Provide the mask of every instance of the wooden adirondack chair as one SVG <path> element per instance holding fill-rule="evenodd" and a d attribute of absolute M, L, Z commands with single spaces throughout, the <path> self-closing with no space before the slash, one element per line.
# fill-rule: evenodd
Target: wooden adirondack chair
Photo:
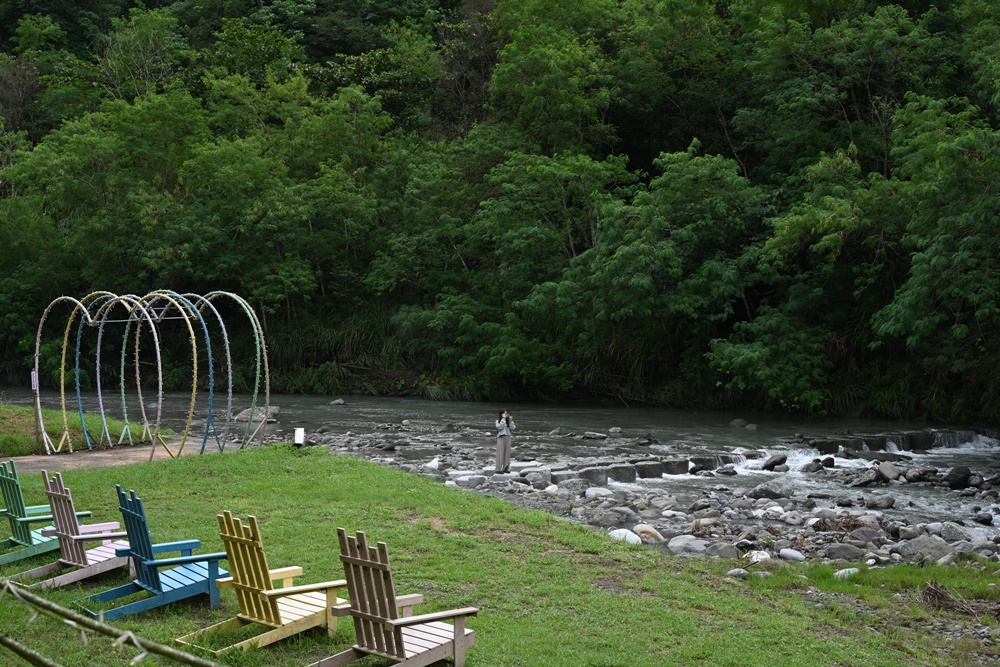
<path fill-rule="evenodd" d="M 159 544 L 152 543 L 142 501 L 132 490 L 127 496 L 121 486 L 116 485 L 120 508 L 128 537 L 128 547 L 116 549 L 116 556 L 127 556 L 132 559 L 137 578 L 131 583 L 77 600 L 76 604 L 87 614 L 94 618 L 102 617 L 106 621 L 137 613 L 201 594 L 209 594 L 211 607 L 219 606 L 220 596 L 215 580 L 229 573 L 219 567 L 219 561 L 226 558 L 225 552 L 193 555 L 192 550 L 201 547 L 199 539 Z M 99 612 L 87 608 L 85 604 L 109 602 L 143 591 L 148 592 L 152 596 Z M 181 552 L 181 557 L 157 559 L 157 553 Z"/>
<path fill-rule="evenodd" d="M 44 536 L 54 535 L 58 538 L 61 556 L 60 561 L 20 573 L 11 579 L 19 581 L 36 579 L 54 574 L 59 575 L 31 584 L 26 587 L 48 589 L 83 580 L 119 567 L 131 566 L 128 556 L 116 556 L 116 549 L 128 548 L 128 542 L 118 539 L 128 536 L 123 532 L 113 532 L 121 529 L 118 522 L 85 525 L 78 522 L 70 489 L 65 486 L 61 474 L 57 472 L 54 477 L 49 477 L 47 471 L 42 471 L 56 529 L 41 531 Z M 85 543 L 100 541 L 99 546 L 86 550 Z M 58 574 L 70 568 L 76 568 L 70 572 Z M 134 569 L 130 568 L 130 574 L 134 577 Z"/>
<path fill-rule="evenodd" d="M 339 667 L 370 653 L 387 658 L 407 667 L 422 667 L 452 656 L 456 667 L 463 667 L 465 660 L 465 651 L 476 643 L 473 630 L 465 628 L 465 617 L 478 615 L 478 608 L 466 608 L 414 616 L 409 615 L 412 606 L 423 601 L 421 595 L 396 597 L 386 543 L 378 542 L 377 548 L 368 546 L 365 533 L 359 531 L 356 537 L 348 537 L 344 528 L 337 529 L 350 598 L 350 605 L 342 605 L 335 609 L 336 614 L 353 616 L 358 643 L 346 651 L 320 660 L 308 667 Z M 453 618 L 453 626 L 440 621 Z"/>
<path fill-rule="evenodd" d="M 234 649 L 245 650 L 262 647 L 314 627 L 326 627 L 330 637 L 335 636 L 337 619 L 331 608 L 347 602 L 337 597 L 337 589 L 347 587 L 347 580 L 341 580 L 292 587 L 292 578 L 302 574 L 302 568 L 295 566 L 272 570 L 268 566 L 256 517 L 249 515 L 247 527 L 229 511 L 219 514 L 220 536 L 226 547 L 231 577 L 217 581 L 219 588 L 235 588 L 240 607 L 240 614 L 234 618 L 177 639 L 177 643 L 198 646 L 195 642 L 205 636 L 222 631 L 232 630 L 251 624 L 259 624 L 273 629 L 238 643 L 216 650 L 205 649 L 216 655 Z M 283 588 L 274 589 L 272 582 L 282 580 Z"/>
<path fill-rule="evenodd" d="M 0 510 L 0 516 L 6 515 L 10 522 L 12 537 L 0 542 L 0 552 L 20 547 L 19 549 L 0 555 L 0 564 L 6 564 L 59 549 L 59 542 L 55 534 L 43 534 L 47 531 L 53 529 L 52 525 L 32 530 L 31 524 L 48 523 L 53 521 L 50 505 L 25 506 L 21 486 L 14 461 L 10 459 L 9 463 L 0 463 L 0 487 L 2 491 L 5 508 Z M 76 512 L 76 517 L 90 517 L 92 512 Z"/>

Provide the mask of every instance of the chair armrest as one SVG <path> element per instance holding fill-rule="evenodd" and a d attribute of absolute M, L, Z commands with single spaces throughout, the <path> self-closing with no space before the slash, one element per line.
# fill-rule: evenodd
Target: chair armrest
<path fill-rule="evenodd" d="M 199 548 L 201 545 L 200 540 L 188 540 L 186 541 L 180 541 L 176 542 L 155 544 L 151 546 L 153 554 L 176 551 L 186 551 Z"/>
<path fill-rule="evenodd" d="M 128 536 L 127 532 L 111 533 L 103 533 L 88 535 L 69 536 L 75 542 L 86 542 L 112 540 L 114 539 L 127 538 Z"/>
<path fill-rule="evenodd" d="M 293 578 L 303 574 L 302 568 L 298 566 L 291 566 L 287 567 L 269 570 L 268 577 L 271 582 L 282 581 L 283 587 L 291 587 Z"/>
<path fill-rule="evenodd" d="M 394 619 L 386 620 L 384 624 L 394 627 L 399 627 L 448 619 L 457 617 L 474 616 L 478 616 L 479 609 L 470 607 L 453 610 Z"/>
<path fill-rule="evenodd" d="M 397 608 L 404 610 L 404 616 L 408 618 L 410 617 L 407 612 L 415 605 L 424 603 L 424 599 L 422 594 L 407 594 L 409 595 L 397 596 L 396 601 Z M 331 607 L 331 612 L 333 616 L 338 617 L 350 616 L 351 612 L 351 607 L 349 602 Z"/>
<path fill-rule="evenodd" d="M 347 584 L 346 580 L 338 580 L 312 584 L 308 584 L 261 592 L 268 597 L 282 597 L 302 593 L 341 588 L 346 588 Z"/>
<path fill-rule="evenodd" d="M 46 515 L 41 515 L 18 517 L 15 520 L 21 523 L 29 523 L 52 522 L 55 518 L 50 514 L 44 514 Z M 76 512 L 76 518 L 84 518 L 92 516 L 92 512 L 89 511 Z M 44 511 L 48 511 L 48 506 L 37 506 Z M 26 507 L 26 514 L 32 514 L 28 512 Z"/>
<path fill-rule="evenodd" d="M 29 506 L 25 506 L 25 515 L 46 514 L 50 514 L 51 510 L 50 505 L 46 504 L 47 505 Z"/>
<path fill-rule="evenodd" d="M 227 552 L 214 553 L 186 556 L 164 559 L 159 559 L 151 561 L 145 561 L 145 565 L 159 568 L 162 567 L 208 561 L 217 561 L 227 559 Z"/>
<path fill-rule="evenodd" d="M 120 529 L 120 522 L 105 522 L 107 523 L 93 524 L 86 525 L 81 523 L 78 527 L 80 533 L 108 532 Z"/>
<path fill-rule="evenodd" d="M 398 608 L 409 608 L 419 604 L 423 604 L 424 598 L 422 594 L 406 594 L 408 595 L 396 596 L 396 604 Z"/>
<path fill-rule="evenodd" d="M 25 524 L 44 523 L 51 523 L 54 518 L 52 515 L 38 515 L 36 516 L 15 517 L 14 520 L 19 523 Z"/>

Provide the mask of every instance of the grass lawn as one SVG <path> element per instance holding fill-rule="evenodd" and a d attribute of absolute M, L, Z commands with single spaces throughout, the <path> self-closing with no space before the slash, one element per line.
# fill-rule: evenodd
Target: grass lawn
<path fill-rule="evenodd" d="M 993 563 L 974 568 L 891 568 L 867 571 L 846 582 L 835 579 L 829 566 L 789 566 L 768 580 L 738 580 L 722 576 L 735 562 L 679 559 L 642 546 L 632 546 L 549 515 L 323 450 L 277 446 L 63 474 L 79 510 L 93 510 L 92 522 L 118 520 L 114 484 L 135 490 L 144 501 L 155 543 L 194 538 L 202 540 L 202 552 L 221 551 L 216 514 L 227 508 L 239 517 L 258 516 L 271 568 L 300 564 L 306 573 L 295 584 L 343 578 L 334 529 L 365 530 L 370 540 L 388 542 L 398 594 L 423 592 L 427 602 L 416 614 L 471 605 L 482 611 L 468 623 L 477 633 L 477 645 L 467 654 L 470 667 L 617 666 L 893 666 L 974 664 L 972 643 L 944 641 L 921 630 L 928 615 L 942 616 L 919 603 L 918 592 L 932 578 L 968 599 L 999 600 Z M 47 614 L 28 624 L 32 612 L 7 595 L 0 602 L 0 631 L 66 665 L 126 665 L 137 650 L 113 646 L 109 639 L 91 634 L 85 645 L 78 630 Z M 238 607 L 232 590 L 222 591 L 222 608 L 210 610 L 207 599 L 183 602 L 112 623 L 162 644 L 236 614 Z M 349 647 L 355 635 L 349 618 L 342 620 L 335 639 L 318 629 L 256 651 L 226 654 L 217 660 L 229 665 L 299 666 Z M 123 573 L 42 595 L 66 607 L 83 595 L 128 581 Z M 28 505 L 45 502 L 40 474 L 22 477 Z M 0 567 L 0 575 L 8 575 L 51 560 L 43 557 Z M 0 664 L 20 664 L 0 648 Z M 357 665 L 385 665 L 385 661 L 369 657 Z M 820 603 L 811 591 L 827 592 Z"/>
<path fill-rule="evenodd" d="M 7 405 L 0 402 L 0 456 L 6 457 L 45 454 L 45 447 L 37 433 L 37 419 L 33 408 Z M 74 404 L 67 409 L 67 423 L 71 442 L 74 449 L 85 449 L 87 444 L 79 417 Z M 45 408 L 42 412 L 46 430 L 56 447 L 63 432 L 63 413 L 59 410 Z M 103 426 L 99 414 L 87 413 L 84 419 L 95 446 L 102 445 L 106 447 L 107 443 L 100 443 Z M 121 435 L 125 425 L 122 420 L 108 418 L 107 423 L 110 436 L 115 444 Z M 132 437 L 137 441 L 142 431 L 142 423 L 134 420 L 131 424 Z M 165 436 L 172 433 L 169 429 L 161 429 L 160 433 Z M 64 444 L 64 451 L 69 451 L 69 447 Z"/>

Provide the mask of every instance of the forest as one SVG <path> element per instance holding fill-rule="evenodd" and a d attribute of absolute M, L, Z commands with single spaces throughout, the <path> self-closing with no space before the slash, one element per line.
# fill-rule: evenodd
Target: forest
<path fill-rule="evenodd" d="M 27 383 L 40 315 L 53 298 L 105 290 L 119 293 L 232 291 L 254 304 L 266 331 L 273 392 L 414 394 L 435 399 L 552 401 L 593 400 L 694 409 L 732 409 L 997 423 L 1000 411 L 1000 3 L 982 0 L 364 0 L 0 0 L 0 385 Z M 41 381 L 58 382 L 58 331 L 52 330 Z"/>

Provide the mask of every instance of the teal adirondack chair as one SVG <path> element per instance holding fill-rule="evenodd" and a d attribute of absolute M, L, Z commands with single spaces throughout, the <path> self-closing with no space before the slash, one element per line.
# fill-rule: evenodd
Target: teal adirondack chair
<path fill-rule="evenodd" d="M 26 506 L 24 500 L 20 482 L 14 461 L 10 459 L 9 463 L 0 463 L 0 486 L 5 507 L 0 510 L 0 516 L 7 516 L 10 522 L 12 537 L 0 542 L 0 551 L 7 552 L 0 555 L 0 564 L 7 564 L 59 549 L 59 542 L 55 534 L 43 534 L 55 528 L 51 525 L 32 530 L 32 524 L 50 524 L 53 520 L 50 505 Z M 78 521 L 80 517 L 90 517 L 92 512 L 75 512 Z"/>
<path fill-rule="evenodd" d="M 77 605 L 91 618 L 102 618 L 106 621 L 141 612 L 201 594 L 209 595 L 211 607 L 218 607 L 221 595 L 215 581 L 221 577 L 227 577 L 229 573 L 219 567 L 219 561 L 227 557 L 226 552 L 192 555 L 193 550 L 201 547 L 199 539 L 157 544 L 152 543 L 142 501 L 132 490 L 126 495 L 120 485 L 116 485 L 120 508 L 128 539 L 129 547 L 115 550 L 118 556 L 130 556 L 137 576 L 133 582 L 76 601 Z M 118 607 L 97 611 L 87 608 L 87 604 L 109 602 L 144 591 L 151 596 Z M 179 557 L 157 559 L 157 553 L 181 552 Z"/>

